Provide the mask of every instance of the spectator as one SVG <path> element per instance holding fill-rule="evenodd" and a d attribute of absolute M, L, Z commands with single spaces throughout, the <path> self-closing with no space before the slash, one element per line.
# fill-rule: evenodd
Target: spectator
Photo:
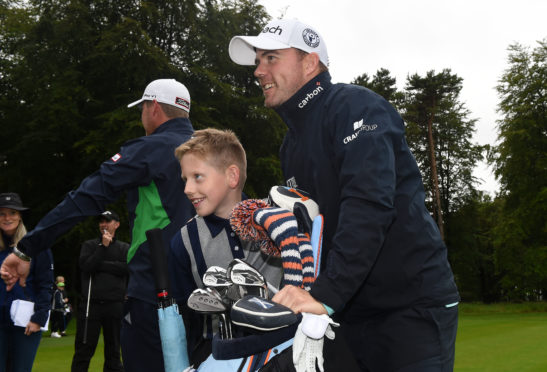
<path fill-rule="evenodd" d="M 69 299 L 67 294 L 66 283 L 64 276 L 57 276 L 55 280 L 55 286 L 56 284 L 62 282 L 66 284 L 63 288 L 63 296 L 64 294 L 63 300 L 65 304 L 65 309 L 62 329 L 59 333 L 63 337 L 67 336 L 66 331 L 67 328 L 69 323 L 72 318 L 72 313 L 73 315 L 72 309 L 73 311 L 72 306 L 69 302 Z"/>
<path fill-rule="evenodd" d="M 64 280 L 62 281 L 56 281 L 55 285 L 56 287 L 53 293 L 51 312 L 51 332 L 50 337 L 55 338 L 62 338 L 61 332 L 62 334 L 66 328 L 65 323 L 65 317 L 68 299 L 66 295 L 65 288 L 65 284 Z"/>
<path fill-rule="evenodd" d="M 41 328 L 46 326 L 51 299 L 51 287 L 53 283 L 53 258 L 50 250 L 47 249 L 37 255 L 32 261 L 26 283 L 26 287 L 22 287 L 17 283 L 8 292 L 4 283 L 0 283 L 0 371 L 30 372 L 41 338 Z M 14 249 L 19 240 L 25 235 L 26 230 L 21 213 L 29 208 L 24 207 L 18 193 L 1 193 L 0 198 L 0 261 L 4 260 Z M 16 317 L 23 316 L 26 320 L 26 324 L 15 325 L 11 314 L 12 303 L 17 300 L 33 301 L 34 305 L 30 304 L 29 312 L 25 314 L 18 312 Z"/>
<path fill-rule="evenodd" d="M 102 327 L 104 344 L 104 371 L 124 371 L 120 357 L 120 334 L 123 306 L 127 285 L 128 272 L 127 265 L 127 254 L 130 244 L 116 239 L 115 234 L 120 225 L 118 214 L 107 210 L 100 215 L 99 222 L 100 237 L 84 242 L 81 249 L 79 262 L 82 273 L 82 290 L 83 299 L 80 303 L 77 325 L 74 354 L 71 368 L 71 372 L 87 372 L 91 359 L 94 354 Z"/>

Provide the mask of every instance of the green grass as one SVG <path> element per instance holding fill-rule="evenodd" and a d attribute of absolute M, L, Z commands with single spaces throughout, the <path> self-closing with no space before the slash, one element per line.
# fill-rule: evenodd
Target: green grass
<path fill-rule="evenodd" d="M 72 358 L 74 350 L 75 328 L 76 322 L 74 318 L 69 324 L 66 337 L 58 338 L 50 338 L 50 332 L 43 332 L 42 338 L 35 360 L 32 371 L 35 372 L 51 372 L 53 371 L 66 372 L 70 371 Z M 104 348 L 102 336 L 101 335 L 94 355 L 90 363 L 89 372 L 103 371 L 104 356 L 103 352 Z"/>
<path fill-rule="evenodd" d="M 508 371 L 531 372 L 547 371 L 547 303 L 537 303 L 533 304 L 498 304 L 492 305 L 462 304 L 460 308 L 459 326 L 456 344 L 456 352 L 455 371 L 461 372 L 474 371 L 486 372 L 490 371 L 503 372 Z"/>
<path fill-rule="evenodd" d="M 539 372 L 547 371 L 547 302 L 541 303 L 511 304 L 495 304 L 491 305 L 475 304 L 460 304 L 459 326 L 456 344 L 456 351 L 455 372 L 462 372 L 515 372 Z M 32 372 L 69 371 L 74 347 L 75 323 L 74 319 L 69 326 L 68 332 L 69 336 L 58 339 L 49 338 L 49 332 L 44 333 Z M 101 337 L 89 369 L 90 372 L 102 372 L 103 356 L 103 343 Z"/>

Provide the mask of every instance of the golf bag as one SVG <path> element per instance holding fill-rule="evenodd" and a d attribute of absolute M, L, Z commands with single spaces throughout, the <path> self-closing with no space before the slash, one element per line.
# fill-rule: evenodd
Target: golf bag
<path fill-rule="evenodd" d="M 233 230 L 243 239 L 259 242 L 261 249 L 268 254 L 282 257 L 285 284 L 296 285 L 309 290 L 311 284 L 319 272 L 323 226 L 323 217 L 319 212 L 318 205 L 303 192 L 285 187 L 277 186 L 272 188 L 267 202 L 260 200 L 245 200 L 235 209 L 230 220 Z M 217 334 L 212 341 L 212 354 L 197 368 L 199 372 L 257 371 L 282 352 L 291 347 L 296 330 L 302 317 L 284 309 L 279 305 L 257 297 L 247 296 L 234 304 L 232 308 L 232 322 L 256 329 L 256 334 L 248 334 L 242 337 L 224 338 Z M 208 300 L 215 300 L 211 293 L 196 292 Z M 272 324 L 274 317 L 279 324 Z"/>

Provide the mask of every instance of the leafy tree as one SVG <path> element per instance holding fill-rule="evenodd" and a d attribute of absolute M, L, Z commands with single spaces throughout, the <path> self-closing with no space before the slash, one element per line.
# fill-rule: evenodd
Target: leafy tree
<path fill-rule="evenodd" d="M 488 195 L 478 192 L 456 211 L 451 214 L 447 220 L 448 229 L 446 238 L 450 243 L 449 258 L 460 294 L 464 301 L 481 301 L 489 303 L 501 300 L 501 289 L 500 280 L 502 276 L 496 265 L 496 258 L 494 246 L 493 232 L 501 217 L 503 200 L 499 199 L 492 201 Z"/>
<path fill-rule="evenodd" d="M 392 77 L 388 69 L 380 68 L 371 79 L 366 72 L 359 76 L 352 81 L 351 84 L 360 85 L 370 89 L 383 97 L 388 101 L 398 108 L 400 107 L 403 99 L 403 93 L 397 91 L 396 82 L 396 78 Z"/>
<path fill-rule="evenodd" d="M 476 120 L 467 118 L 470 113 L 459 100 L 463 80 L 446 68 L 441 72 L 429 71 L 423 78 L 417 74 L 408 77 L 405 89 L 405 101 L 403 109 L 403 117 L 407 125 L 407 139 L 423 174 L 429 204 L 443 237 L 445 233 L 444 219 L 454 210 L 461 206 L 474 190 L 475 179 L 472 175 L 472 169 L 481 157 L 482 147 L 471 143 Z"/>
<path fill-rule="evenodd" d="M 498 123 L 499 143 L 490 155 L 489 160 L 495 167 L 495 173 L 499 180 L 504 201 L 503 218 L 495 230 L 495 244 L 498 269 L 503 272 L 502 283 L 505 296 L 509 299 L 535 299 L 545 295 L 547 287 L 547 109 L 547 40 L 542 40 L 533 51 L 517 43 L 509 46 L 509 66 L 502 75 L 497 90 L 500 97 L 499 112 L 504 116 Z"/>
<path fill-rule="evenodd" d="M 0 0 L 0 124 L 3 129 L 0 133 L 0 190 L 19 192 L 26 203 L 33 207 L 25 222 L 30 227 L 110 156 L 127 140 L 144 134 L 138 111 L 125 106 L 140 97 L 147 83 L 158 78 L 173 77 L 188 86 L 192 97 L 191 119 L 196 129 L 213 126 L 233 129 L 245 146 L 249 160 L 246 192 L 251 196 L 264 196 L 270 187 L 281 179 L 277 154 L 284 130 L 283 124 L 272 112 L 262 107 L 261 92 L 248 68 L 234 65 L 228 57 L 227 48 L 230 38 L 235 34 L 257 33 L 268 18 L 262 6 L 251 0 L 230 1 L 160 0 L 141 2 L 130 0 Z M 68 271 L 76 267 L 74 249 L 96 232 L 96 220 L 90 219 L 61 238 L 55 245 L 56 262 Z M 126 221 L 122 220 L 121 238 L 129 239 Z M 113 206 L 124 217 L 125 203 L 121 200 Z M 73 260 L 69 264 L 62 262 L 65 258 Z"/>

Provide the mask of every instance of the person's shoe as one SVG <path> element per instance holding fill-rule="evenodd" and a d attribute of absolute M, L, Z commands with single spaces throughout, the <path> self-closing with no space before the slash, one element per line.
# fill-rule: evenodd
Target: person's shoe
<path fill-rule="evenodd" d="M 66 332 L 62 332 L 59 334 L 63 337 L 66 337 L 67 336 Z"/>
<path fill-rule="evenodd" d="M 50 336 L 50 337 L 55 338 L 61 338 L 62 336 L 57 332 L 52 332 Z"/>

